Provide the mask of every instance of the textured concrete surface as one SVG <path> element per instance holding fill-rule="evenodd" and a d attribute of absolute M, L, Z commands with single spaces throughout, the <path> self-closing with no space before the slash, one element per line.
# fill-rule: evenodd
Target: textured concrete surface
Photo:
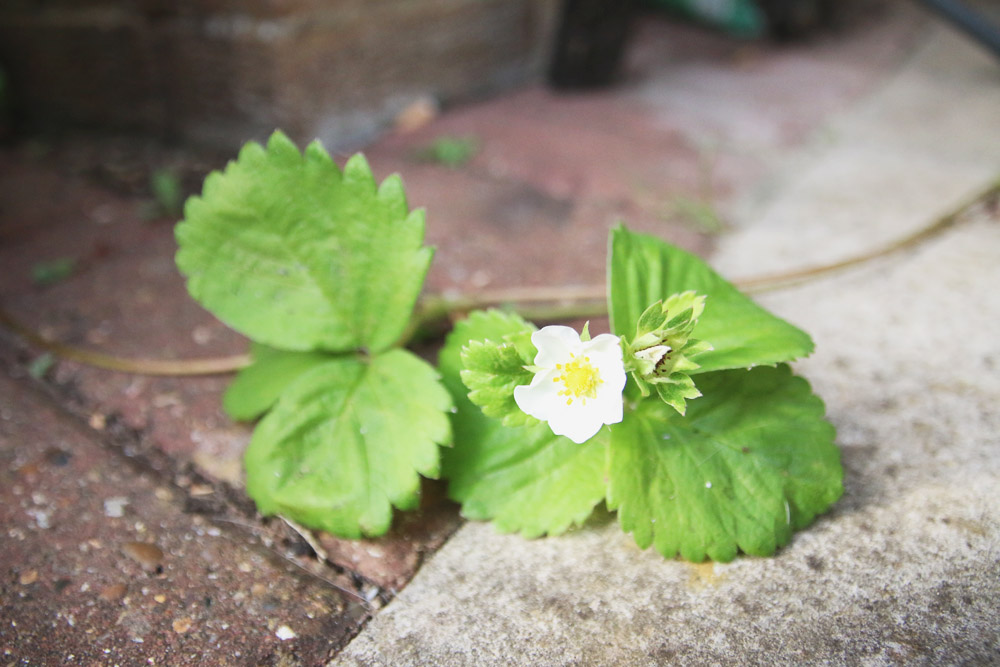
<path fill-rule="evenodd" d="M 597 517 L 589 526 L 565 536 L 534 541 L 499 535 L 488 524 L 468 523 L 334 661 L 335 665 L 587 664 L 984 664 L 1000 662 L 1000 434 L 997 323 L 1000 319 L 1000 220 L 995 199 L 970 212 L 956 228 L 914 250 L 849 272 L 762 297 L 760 301 L 814 334 L 819 352 L 798 366 L 825 400 L 838 432 L 846 474 L 844 499 L 772 559 L 741 558 L 727 565 L 694 565 L 639 551 L 610 517 Z M 771 178 L 735 205 L 737 229 L 721 239 L 713 262 L 732 277 L 838 259 L 914 229 L 1000 174 L 1000 66 L 944 28 L 937 28 L 898 72 L 838 116 L 805 148 L 776 159 Z"/>

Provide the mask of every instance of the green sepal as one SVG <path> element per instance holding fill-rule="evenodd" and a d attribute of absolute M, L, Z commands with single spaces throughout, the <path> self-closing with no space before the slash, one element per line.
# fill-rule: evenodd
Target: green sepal
<path fill-rule="evenodd" d="M 669 296 L 665 301 L 657 301 L 644 310 L 637 323 L 635 335 L 631 341 L 623 338 L 623 350 L 626 369 L 630 371 L 637 386 L 644 397 L 651 393 L 650 385 L 655 386 L 657 394 L 662 400 L 683 415 L 685 411 L 686 399 L 697 398 L 700 394 L 688 374 L 700 367 L 691 357 L 713 349 L 710 343 L 689 338 L 705 308 L 705 297 L 692 291 Z"/>
<path fill-rule="evenodd" d="M 521 331 L 504 335 L 498 343 L 492 340 L 470 340 L 461 353 L 462 366 L 461 379 L 469 390 L 468 398 L 488 416 L 501 419 L 505 426 L 517 426 L 538 422 L 518 408 L 513 396 L 515 387 L 530 383 L 534 375 L 530 365 L 537 352 L 529 337 L 535 327 L 517 317 L 522 327 Z"/>
<path fill-rule="evenodd" d="M 686 400 L 696 399 L 702 395 L 690 376 L 685 373 L 679 372 L 664 378 L 657 378 L 653 385 L 659 397 L 663 402 L 672 407 L 681 415 L 686 414 Z"/>
<path fill-rule="evenodd" d="M 421 475 L 436 478 L 440 470 L 439 445 L 448 445 L 452 439 L 448 414 L 453 402 L 432 367 L 408 351 L 396 349 L 366 359 L 355 357 L 333 358 L 312 367 L 289 384 L 272 410 L 258 424 L 246 453 L 247 489 L 262 515 L 283 514 L 304 525 L 349 538 L 385 534 L 392 522 L 392 506 L 404 510 L 418 507 Z"/>

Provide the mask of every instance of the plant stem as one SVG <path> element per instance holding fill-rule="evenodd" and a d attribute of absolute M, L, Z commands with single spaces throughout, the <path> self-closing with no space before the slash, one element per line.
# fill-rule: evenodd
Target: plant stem
<path fill-rule="evenodd" d="M 400 339 L 400 345 L 441 333 L 451 323 L 466 313 L 481 308 L 510 306 L 527 319 L 539 322 L 547 322 L 603 316 L 607 314 L 604 285 L 516 288 L 485 291 L 472 295 L 428 295 L 419 303 L 409 326 Z M 48 340 L 22 324 L 0 307 L 0 324 L 32 344 L 61 358 L 108 370 L 148 375 L 171 376 L 188 376 L 221 374 L 236 371 L 250 363 L 250 355 L 179 360 L 168 360 L 118 357 Z M 938 235 L 958 223 L 962 215 L 978 203 L 1000 195 L 1000 177 L 963 201 L 951 211 L 935 219 L 925 226 L 882 247 L 840 261 L 784 272 L 733 280 L 734 285 L 749 293 L 758 293 L 798 284 L 875 260 L 916 246 Z"/>
<path fill-rule="evenodd" d="M 897 252 L 914 247 L 936 236 L 957 224 L 962 215 L 978 203 L 1000 195 L 1000 177 L 983 189 L 974 193 L 956 207 L 916 231 L 897 239 L 878 249 L 861 253 L 852 257 L 823 265 L 812 266 L 797 270 L 759 276 L 733 281 L 736 286 L 749 293 L 760 293 L 794 285 L 891 255 Z"/>
<path fill-rule="evenodd" d="M 25 326 L 0 307 L 0 324 L 30 343 L 62 359 L 74 361 L 101 369 L 147 375 L 170 376 L 189 376 L 222 374 L 232 372 L 249 364 L 251 358 L 246 354 L 229 356 L 179 360 L 119 357 L 49 340 Z"/>

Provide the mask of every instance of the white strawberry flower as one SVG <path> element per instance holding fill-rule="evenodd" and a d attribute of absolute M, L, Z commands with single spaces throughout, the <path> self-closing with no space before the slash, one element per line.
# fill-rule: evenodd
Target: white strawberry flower
<path fill-rule="evenodd" d="M 603 334 L 591 339 L 585 334 L 586 341 L 572 328 L 561 326 L 547 326 L 533 333 L 531 339 L 538 352 L 530 369 L 535 373 L 531 383 L 514 388 L 514 399 L 520 409 L 531 416 L 548 423 L 554 434 L 566 436 L 577 443 L 583 443 L 597 433 L 603 425 L 621 422 L 623 415 L 622 394 L 626 381 L 622 350 L 618 336 Z"/>

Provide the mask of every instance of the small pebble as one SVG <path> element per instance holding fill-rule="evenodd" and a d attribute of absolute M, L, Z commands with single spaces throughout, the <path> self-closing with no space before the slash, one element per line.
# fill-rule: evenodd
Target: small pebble
<path fill-rule="evenodd" d="M 439 106 L 435 98 L 428 96 L 424 96 L 413 101 L 397 114 L 394 123 L 396 131 L 403 133 L 408 133 L 416 130 L 428 124 L 439 114 Z"/>
<path fill-rule="evenodd" d="M 154 544 L 143 542 L 127 542 L 122 545 L 122 552 L 140 564 L 143 568 L 152 570 L 157 568 L 160 564 L 164 555 L 162 550 Z"/>
<path fill-rule="evenodd" d="M 176 619 L 172 622 L 173 631 L 179 634 L 184 634 L 193 626 L 193 620 L 188 617 Z"/>
<path fill-rule="evenodd" d="M 212 331 L 209 327 L 203 326 L 196 326 L 192 332 L 192 338 L 195 343 L 199 345 L 207 345 L 212 340 Z"/>
<path fill-rule="evenodd" d="M 287 625 L 282 625 L 276 630 L 276 635 L 280 640 L 284 641 L 297 638 L 297 634 Z"/>
<path fill-rule="evenodd" d="M 45 462 L 49 465 L 57 467 L 63 467 L 67 465 L 72 458 L 72 454 L 56 447 L 46 449 L 44 456 Z"/>
<path fill-rule="evenodd" d="M 95 430 L 105 430 L 107 423 L 105 415 L 98 413 L 93 413 L 90 417 L 88 421 L 91 428 Z"/>
<path fill-rule="evenodd" d="M 51 520 L 52 510 L 30 509 L 25 513 L 34 518 L 39 528 L 45 530 L 51 528 Z"/>
<path fill-rule="evenodd" d="M 111 518 L 121 518 L 124 514 L 124 508 L 129 502 L 128 498 L 117 496 L 106 499 L 103 504 L 105 515 Z"/>
<path fill-rule="evenodd" d="M 25 586 L 30 585 L 36 582 L 38 578 L 38 574 L 37 570 L 32 569 L 21 573 L 19 579 L 19 583 Z"/>
<path fill-rule="evenodd" d="M 122 598 L 127 591 L 127 586 L 121 582 L 117 584 L 113 584 L 106 587 L 100 592 L 99 596 L 102 600 L 110 602 L 116 601 Z"/>
<path fill-rule="evenodd" d="M 154 601 L 160 604 L 163 604 L 166 600 L 166 596 L 162 594 L 158 594 L 153 597 Z"/>

